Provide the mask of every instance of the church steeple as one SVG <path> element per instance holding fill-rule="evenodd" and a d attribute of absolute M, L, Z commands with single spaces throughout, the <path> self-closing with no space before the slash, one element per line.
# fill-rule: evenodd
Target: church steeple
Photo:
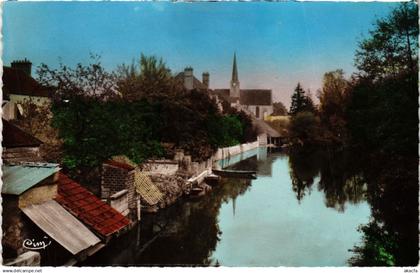
<path fill-rule="evenodd" d="M 230 90 L 230 97 L 235 99 L 232 101 L 236 101 L 239 99 L 240 93 L 240 83 L 238 77 L 237 65 L 236 58 L 236 51 L 234 54 L 233 63 L 232 76 Z"/>
<path fill-rule="evenodd" d="M 234 82 L 238 82 L 238 74 L 237 70 L 236 57 L 236 51 L 234 54 L 233 64 L 232 77 L 231 81 Z"/>

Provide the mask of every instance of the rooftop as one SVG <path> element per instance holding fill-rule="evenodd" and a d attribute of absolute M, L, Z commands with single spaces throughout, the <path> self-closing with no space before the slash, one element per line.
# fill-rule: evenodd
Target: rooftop
<path fill-rule="evenodd" d="M 269 89 L 241 89 L 240 92 L 240 104 L 243 105 L 272 105 L 272 91 Z"/>
<path fill-rule="evenodd" d="M 3 119 L 2 118 L 3 128 L 3 137 L 2 146 L 6 148 L 29 147 L 39 147 L 42 143 L 42 142 L 33 136 L 27 133 L 21 129 L 7 121 Z"/>
<path fill-rule="evenodd" d="M 62 173 L 59 173 L 58 188 L 58 194 L 55 200 L 59 203 L 77 218 L 96 232 L 105 237 L 117 232 L 127 226 L 131 222 L 129 220 L 116 210 L 102 201 L 92 193 Z"/>
<path fill-rule="evenodd" d="M 241 89 L 240 92 L 240 101 L 239 101 L 241 105 L 272 105 L 272 90 L 268 89 Z M 213 92 L 221 98 L 229 102 L 232 102 L 232 98 L 230 96 L 230 89 L 215 89 Z"/>
<path fill-rule="evenodd" d="M 124 162 L 119 162 L 115 160 L 109 160 L 103 163 L 105 164 L 120 168 L 130 171 L 134 170 L 135 168 L 135 167 L 131 165 Z"/>
<path fill-rule="evenodd" d="M 193 89 L 208 89 L 206 85 L 204 84 L 194 76 L 193 77 Z M 180 72 L 175 76 L 175 80 L 177 84 L 183 86 L 184 84 L 184 72 Z"/>
<path fill-rule="evenodd" d="M 28 75 L 22 70 L 9 67 L 3 66 L 3 92 L 6 94 L 13 94 L 30 96 L 47 97 L 51 97 L 51 90 L 45 87 L 38 83 L 35 79 Z"/>
<path fill-rule="evenodd" d="M 68 212 L 55 201 L 54 200 L 50 200 L 41 204 L 32 205 L 22 208 L 22 211 L 39 227 L 47 234 L 71 253 L 75 255 L 86 249 L 93 247 L 100 243 L 100 239 L 97 237 L 86 227 L 72 215 Z"/>
<path fill-rule="evenodd" d="M 2 176 L 3 185 L 2 188 L 2 193 L 4 194 L 19 195 L 41 182 L 45 179 L 51 176 L 60 170 L 58 164 L 44 163 L 25 163 L 27 164 L 13 165 L 3 165 L 2 168 L 3 175 Z"/>

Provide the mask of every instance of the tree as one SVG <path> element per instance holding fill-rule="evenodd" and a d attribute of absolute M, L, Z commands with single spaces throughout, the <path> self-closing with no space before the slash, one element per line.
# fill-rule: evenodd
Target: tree
<path fill-rule="evenodd" d="M 73 97 L 85 97 L 96 98 L 102 100 L 107 100 L 118 97 L 117 86 L 115 80 L 115 75 L 106 71 L 101 64 L 99 55 L 90 55 L 91 64 L 85 65 L 78 63 L 75 68 L 72 68 L 60 63 L 58 69 L 51 69 L 47 64 L 42 64 L 37 68 L 38 80 L 41 85 L 55 89 L 54 98 L 56 103 L 68 101 Z"/>
<path fill-rule="evenodd" d="M 273 103 L 273 111 L 272 115 L 275 116 L 283 116 L 288 114 L 287 111 L 287 109 L 282 102 L 277 102 Z"/>
<path fill-rule="evenodd" d="M 300 83 L 298 83 L 291 98 L 292 98 L 291 106 L 290 109 L 289 114 L 291 115 L 295 115 L 300 112 L 306 111 L 310 112 L 314 112 L 315 111 L 315 107 L 311 97 L 310 98 L 310 93 L 305 92 L 301 86 Z"/>
<path fill-rule="evenodd" d="M 418 8 L 416 2 L 408 2 L 402 4 L 391 13 L 388 17 L 377 20 L 374 29 L 369 32 L 370 37 L 363 40 L 359 43 L 359 48 L 356 52 L 355 61 L 361 76 L 368 77 L 374 79 L 382 78 L 388 75 L 396 75 L 401 72 L 406 71 L 414 72 L 417 68 L 418 54 L 418 36 L 419 32 L 418 25 Z"/>
<path fill-rule="evenodd" d="M 169 94 L 180 90 L 176 86 L 170 70 L 166 65 L 164 61 L 154 56 L 146 56 L 142 54 L 137 64 L 133 61 L 131 65 L 123 64 L 117 68 L 118 85 L 118 89 L 125 100 L 140 100 L 144 98 L 152 99 L 156 97 L 168 96 Z"/>
<path fill-rule="evenodd" d="M 46 102 L 42 104 L 37 103 L 31 98 L 27 99 L 20 103 L 24 112 L 22 118 L 12 120 L 12 122 L 23 130 L 41 140 L 43 143 L 40 150 L 43 159 L 49 162 L 60 162 L 61 146 L 61 142 L 58 136 L 58 129 L 51 127 L 52 116 L 51 107 L 50 103 Z"/>
<path fill-rule="evenodd" d="M 317 144 L 319 141 L 320 130 L 319 123 L 320 123 L 319 118 L 310 112 L 300 112 L 293 116 L 292 116 L 289 127 L 289 135 L 292 143 L 301 145 L 308 144 Z"/>
<path fill-rule="evenodd" d="M 360 230 L 364 234 L 362 245 L 353 249 L 356 255 L 350 262 L 356 265 L 388 265 L 405 266 L 418 264 L 418 122 L 418 69 L 417 65 L 418 53 L 417 37 L 418 33 L 418 18 L 416 2 L 402 4 L 385 18 L 379 19 L 369 37 L 362 41 L 356 54 L 356 62 L 359 72 L 351 83 L 348 104 L 346 108 L 347 125 L 352 146 L 368 158 L 364 175 L 367 181 L 368 198 L 371 205 L 373 218 L 369 224 L 362 226 Z"/>
<path fill-rule="evenodd" d="M 290 109 L 289 113 L 292 115 L 294 115 L 301 111 L 304 107 L 305 102 L 305 98 L 304 91 L 301 86 L 300 83 L 298 83 L 291 98 L 292 100 Z"/>
<path fill-rule="evenodd" d="M 348 83 L 344 76 L 344 71 L 340 69 L 325 73 L 323 79 L 323 86 L 321 91 L 319 92 L 318 97 L 320 102 L 319 109 L 320 118 L 322 123 L 331 134 L 334 140 L 344 140 L 346 133 L 346 126 L 345 109 L 347 101 Z"/>

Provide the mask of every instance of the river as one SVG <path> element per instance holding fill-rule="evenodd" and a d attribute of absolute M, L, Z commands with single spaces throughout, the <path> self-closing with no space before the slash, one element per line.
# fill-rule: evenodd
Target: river
<path fill-rule="evenodd" d="M 315 153 L 308 156 L 295 156 L 279 153 L 268 153 L 265 148 L 259 148 L 257 154 L 228 167 L 232 169 L 257 170 L 257 179 L 252 180 L 236 179 L 225 179 L 208 195 L 198 200 L 181 200 L 171 207 L 153 215 L 143 215 L 141 224 L 126 234 L 110 243 L 107 247 L 88 259 L 83 265 L 194 265 L 205 266 L 209 265 L 234 266 L 347 266 L 352 253 L 348 250 L 361 243 L 362 234 L 358 230 L 358 226 L 368 224 L 371 213 L 370 208 L 366 200 L 366 186 L 354 175 L 350 179 L 341 177 L 336 181 L 331 182 L 320 178 L 320 167 L 323 159 Z"/>

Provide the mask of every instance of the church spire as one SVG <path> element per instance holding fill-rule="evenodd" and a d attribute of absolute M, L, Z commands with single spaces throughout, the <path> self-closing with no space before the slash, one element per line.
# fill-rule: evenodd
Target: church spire
<path fill-rule="evenodd" d="M 234 54 L 233 62 L 233 66 L 231 83 L 230 92 L 230 97 L 234 100 L 232 101 L 236 101 L 239 99 L 240 95 L 240 85 L 238 77 L 237 65 L 236 60 L 236 51 Z"/>
<path fill-rule="evenodd" d="M 235 83 L 239 81 L 238 78 L 237 66 L 236 61 L 236 51 L 234 54 L 233 64 L 232 77 L 231 81 Z"/>

